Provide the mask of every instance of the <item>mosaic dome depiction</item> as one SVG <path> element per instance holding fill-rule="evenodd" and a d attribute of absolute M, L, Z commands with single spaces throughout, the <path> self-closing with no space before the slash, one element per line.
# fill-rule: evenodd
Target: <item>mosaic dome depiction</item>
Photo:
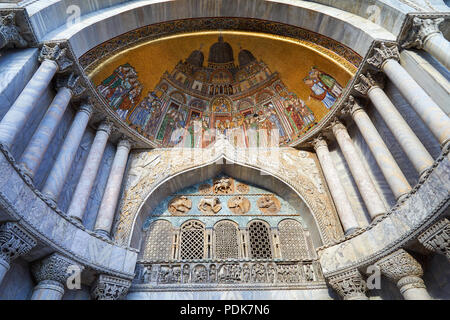
<path fill-rule="evenodd" d="M 0 0 L 0 300 L 173 300 L 168 309 L 158 302 L 151 311 L 164 310 L 167 319 L 179 318 L 177 300 L 283 300 L 437 300 L 450 298 L 450 271 L 450 7 L 442 0 L 69 0 Z"/>

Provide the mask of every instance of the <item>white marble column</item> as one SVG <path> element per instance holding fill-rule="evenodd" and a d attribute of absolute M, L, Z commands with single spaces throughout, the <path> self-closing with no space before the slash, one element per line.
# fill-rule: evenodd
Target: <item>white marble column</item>
<path fill-rule="evenodd" d="M 395 283 L 399 289 L 405 300 L 428 300 L 432 299 L 427 292 L 424 282 L 421 278 L 423 275 L 423 270 L 420 264 L 408 253 L 404 249 L 400 249 L 374 263 L 380 270 L 382 274 Z"/>
<path fill-rule="evenodd" d="M 88 105 L 84 105 L 80 107 L 66 136 L 63 144 L 56 160 L 47 178 L 42 191 L 45 195 L 55 202 L 57 202 L 75 157 L 77 151 L 93 110 L 92 106 Z"/>
<path fill-rule="evenodd" d="M 343 186 L 340 180 L 332 159 L 326 142 L 323 137 L 319 137 L 313 141 L 313 145 L 320 163 L 323 172 L 337 211 L 346 236 L 360 229 L 354 213 Z"/>
<path fill-rule="evenodd" d="M 53 138 L 70 101 L 74 94 L 75 88 L 78 85 L 79 77 L 72 74 L 66 78 L 52 102 L 50 106 L 26 148 L 21 157 L 20 164 L 29 177 L 33 178 L 36 173 Z"/>
<path fill-rule="evenodd" d="M 64 294 L 67 280 L 75 269 L 82 271 L 83 267 L 78 264 L 74 261 L 63 256 L 57 253 L 55 253 L 39 261 L 35 262 L 31 265 L 31 270 L 33 275 L 37 282 L 37 284 L 34 288 L 32 295 L 31 300 L 61 300 Z"/>
<path fill-rule="evenodd" d="M 398 111 L 389 98 L 381 88 L 380 83 L 370 72 L 365 75 L 361 74 L 360 77 L 360 82 L 355 86 L 355 90 L 367 95 L 381 116 L 395 138 L 400 145 L 420 176 L 433 165 L 434 160 L 429 153 Z"/>
<path fill-rule="evenodd" d="M 336 120 L 332 124 L 332 129 L 341 150 L 345 158 L 354 179 L 358 187 L 358 189 L 363 199 L 370 216 L 373 220 L 380 216 L 384 215 L 387 212 L 383 202 L 380 197 L 355 148 L 345 126 L 340 121 Z"/>
<path fill-rule="evenodd" d="M 122 182 L 126 167 L 129 153 L 130 152 L 131 144 L 127 139 L 123 139 L 118 144 L 117 149 L 105 189 L 100 207 L 98 213 L 94 229 L 95 232 L 101 235 L 109 238 L 120 193 Z"/>
<path fill-rule="evenodd" d="M 0 122 L 0 143 L 3 143 L 7 148 L 11 147 L 17 136 L 21 132 L 40 98 L 52 80 L 56 72 L 66 70 L 72 63 L 65 57 L 66 49 L 61 50 L 58 46 L 51 48 L 45 45 L 42 50 L 39 58 L 42 62 L 40 66 L 11 107 Z"/>
<path fill-rule="evenodd" d="M 346 109 L 351 115 L 373 155 L 389 186 L 397 200 L 409 192 L 412 188 L 387 147 L 378 132 L 368 115 L 365 111 L 351 95 L 346 102 Z"/>
<path fill-rule="evenodd" d="M 87 158 L 86 163 L 81 174 L 67 213 L 69 216 L 74 218 L 81 223 L 95 181 L 108 140 L 112 127 L 112 123 L 106 121 L 101 123 L 98 129 Z"/>
<path fill-rule="evenodd" d="M 12 222 L 7 222 L 0 225 L 0 285 L 4 278 L 10 267 L 11 262 L 15 259 L 27 253 L 36 246 L 37 242 L 31 235 L 16 223 Z"/>
<path fill-rule="evenodd" d="M 419 85 L 398 62 L 399 58 L 398 50 L 396 45 L 386 46 L 383 42 L 379 48 L 375 48 L 376 52 L 372 58 L 368 59 L 368 62 L 383 71 L 399 90 L 403 96 L 424 122 L 442 146 L 450 141 L 450 119 L 443 111 Z"/>

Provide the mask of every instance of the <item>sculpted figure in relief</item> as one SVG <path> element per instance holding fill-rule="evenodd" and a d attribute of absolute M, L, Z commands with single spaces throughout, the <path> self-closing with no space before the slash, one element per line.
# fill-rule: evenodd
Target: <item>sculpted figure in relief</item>
<path fill-rule="evenodd" d="M 174 198 L 169 204 L 168 207 L 169 212 L 173 215 L 179 215 L 187 213 L 192 207 L 192 201 L 186 197 L 184 196 Z"/>
<path fill-rule="evenodd" d="M 201 199 L 200 203 L 198 205 L 198 209 L 202 212 L 206 214 L 214 214 L 218 213 L 222 208 L 222 205 L 218 197 L 206 197 Z"/>
<path fill-rule="evenodd" d="M 281 206 L 280 202 L 275 196 L 271 195 L 265 195 L 258 199 L 257 203 L 260 210 L 265 214 L 275 214 L 280 211 Z"/>
<path fill-rule="evenodd" d="M 229 194 L 233 192 L 233 182 L 231 178 L 222 177 L 214 182 L 214 193 L 217 194 Z"/>
<path fill-rule="evenodd" d="M 236 196 L 231 198 L 228 202 L 228 206 L 231 211 L 235 214 L 243 214 L 247 213 L 250 209 L 250 201 L 246 198 L 242 196 Z"/>

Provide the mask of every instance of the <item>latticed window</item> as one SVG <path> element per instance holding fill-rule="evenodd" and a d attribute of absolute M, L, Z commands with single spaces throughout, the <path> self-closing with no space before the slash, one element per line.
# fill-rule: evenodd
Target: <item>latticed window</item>
<path fill-rule="evenodd" d="M 172 246 L 173 241 L 174 231 L 173 227 L 171 223 L 165 220 L 157 220 L 151 224 L 147 232 L 147 236 L 143 256 L 144 260 L 151 261 L 157 261 L 162 260 L 167 261 L 171 258 Z"/>
<path fill-rule="evenodd" d="M 180 258 L 189 260 L 192 259 L 200 259 L 204 258 L 204 234 L 205 230 L 203 224 L 198 221 L 193 220 L 185 223 L 181 228 Z"/>
<path fill-rule="evenodd" d="M 215 238 L 215 257 L 218 259 L 222 259 L 239 258 L 238 230 L 236 224 L 230 221 L 219 221 L 214 228 Z"/>
<path fill-rule="evenodd" d="M 283 259 L 297 260 L 306 259 L 308 258 L 308 249 L 304 232 L 302 227 L 300 223 L 292 219 L 288 219 L 280 222 L 278 227 L 279 233 L 281 250 L 281 254 Z"/>
<path fill-rule="evenodd" d="M 270 233 L 268 227 L 261 221 L 255 221 L 250 224 L 248 229 L 250 246 L 250 252 L 251 258 L 260 259 L 272 259 L 272 251 L 270 239 Z"/>

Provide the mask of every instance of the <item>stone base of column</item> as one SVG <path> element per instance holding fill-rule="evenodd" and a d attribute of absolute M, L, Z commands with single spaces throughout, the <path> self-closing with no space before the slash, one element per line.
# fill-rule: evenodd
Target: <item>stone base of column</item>
<path fill-rule="evenodd" d="M 35 287 L 32 295 L 31 300 L 61 300 L 64 294 L 64 286 L 60 283 L 56 281 L 50 280 L 46 280 L 39 282 L 39 284 Z"/>
<path fill-rule="evenodd" d="M 424 282 L 420 277 L 414 276 L 408 276 L 399 280 L 397 284 L 398 287 L 405 300 L 430 300 L 432 299 L 429 295 L 426 289 Z"/>

